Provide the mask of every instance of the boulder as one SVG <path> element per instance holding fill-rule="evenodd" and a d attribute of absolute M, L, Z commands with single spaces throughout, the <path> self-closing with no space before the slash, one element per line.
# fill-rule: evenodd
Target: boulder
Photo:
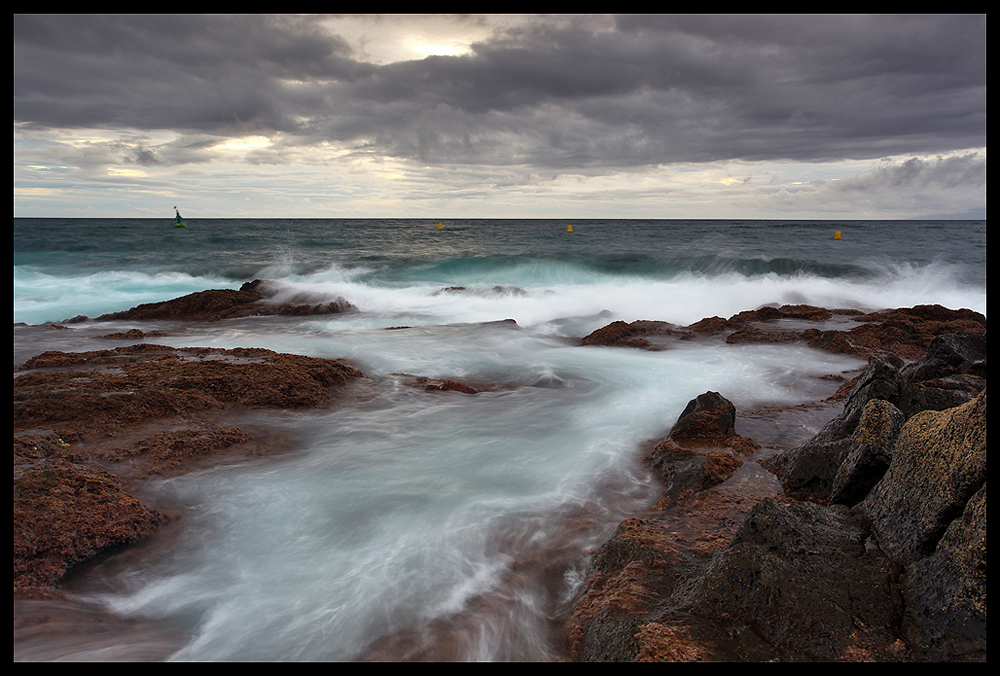
<path fill-rule="evenodd" d="M 895 405 L 880 399 L 872 399 L 865 405 L 861 418 L 851 437 L 843 462 L 839 466 L 834 477 L 830 499 L 831 503 L 852 506 L 864 498 L 875 484 L 882 478 L 890 463 L 898 434 L 904 422 L 904 415 Z"/>
<path fill-rule="evenodd" d="M 910 644 L 933 661 L 986 661 L 987 650 L 986 631 L 986 593 L 987 491 L 985 482 L 967 503 L 961 517 L 952 521 L 932 555 L 914 563 L 907 571 L 904 587 L 906 606 L 903 623 L 903 632 Z"/>
<path fill-rule="evenodd" d="M 663 498 L 673 501 L 719 484 L 734 474 L 743 462 L 738 455 L 755 451 L 759 445 L 735 432 L 735 406 L 717 392 L 706 392 L 689 402 L 666 438 L 657 444 L 645 458 L 647 465 L 657 472 L 664 484 Z"/>
<path fill-rule="evenodd" d="M 669 435 L 673 440 L 695 440 L 716 441 L 735 436 L 735 406 L 717 392 L 709 391 L 690 401 L 680 415 Z"/>
<path fill-rule="evenodd" d="M 899 401 L 903 390 L 903 382 L 897 369 L 900 361 L 873 355 L 865 371 L 848 393 L 842 412 L 826 424 L 817 435 L 805 443 L 768 461 L 764 464 L 780 477 L 788 489 L 814 498 L 827 499 L 833 489 L 834 481 L 841 464 L 851 450 L 852 437 L 860 422 L 866 406 L 871 400 L 880 400 L 893 404 Z"/>
<path fill-rule="evenodd" d="M 898 649 L 894 628 L 900 623 L 902 607 L 898 568 L 872 542 L 865 518 L 843 506 L 825 506 L 807 502 L 783 504 L 766 498 L 754 507 L 727 548 L 713 562 L 698 584 L 692 613 L 717 623 L 719 633 L 733 640 L 746 635 L 758 636 L 774 648 L 776 657 L 783 660 L 884 660 Z"/>
<path fill-rule="evenodd" d="M 961 515 L 970 499 L 986 483 L 986 393 L 985 389 L 975 400 L 944 411 L 923 411 L 910 418 L 901 429 L 890 466 L 881 480 L 857 507 L 871 520 L 881 546 L 895 560 L 908 564 L 933 553 L 939 541 L 953 520 Z"/>

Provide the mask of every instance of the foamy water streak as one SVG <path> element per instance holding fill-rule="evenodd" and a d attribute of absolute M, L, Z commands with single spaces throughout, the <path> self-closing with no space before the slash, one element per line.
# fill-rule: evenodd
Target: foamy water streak
<path fill-rule="evenodd" d="M 441 232 L 410 221 L 212 222 L 177 233 L 154 223 L 45 222 L 17 219 L 14 320 L 37 323 L 110 312 L 211 288 L 235 288 L 252 278 L 274 279 L 323 298 L 343 297 L 359 311 L 316 317 L 251 317 L 223 322 L 70 324 L 67 331 L 15 328 L 15 365 L 45 349 L 96 349 L 93 337 L 134 328 L 166 330 L 166 337 L 145 339 L 177 346 L 255 347 L 352 361 L 373 380 L 355 385 L 331 411 L 271 412 L 257 419 L 287 430 L 296 448 L 279 458 L 219 466 L 148 486 L 156 500 L 182 507 L 183 519 L 145 548 L 123 551 L 73 588 L 74 594 L 156 627 L 145 639 L 177 660 L 319 660 L 416 657 L 473 660 L 557 659 L 557 619 L 583 581 L 588 552 L 624 518 L 647 506 L 657 491 L 635 457 L 641 442 L 664 435 L 689 400 L 706 391 L 719 391 L 740 409 L 815 401 L 834 387 L 824 376 L 860 368 L 864 361 L 794 346 L 728 345 L 720 341 L 686 342 L 661 352 L 579 346 L 579 338 L 614 320 L 655 319 L 682 325 L 778 302 L 875 309 L 930 303 L 985 312 L 985 224 L 864 224 L 651 222 L 606 221 L 578 224 L 569 240 L 563 223 L 517 221 L 451 223 Z M 35 646 L 44 659 L 130 659 L 130 637 L 88 646 L 75 637 L 43 636 Z M 477 394 L 423 391 L 404 384 L 400 373 L 495 386 Z M 845 229 L 846 240 L 832 246 L 833 229 Z"/>
<path fill-rule="evenodd" d="M 817 375 L 858 366 L 858 360 L 764 347 L 739 348 L 725 353 L 701 345 L 657 353 L 599 348 L 583 349 L 505 326 L 481 329 L 479 343 L 464 347 L 452 328 L 341 335 L 331 350 L 385 355 L 369 362 L 377 378 L 420 359 L 428 370 L 450 367 L 472 377 L 488 374 L 521 382 L 517 387 L 472 395 L 424 392 L 387 381 L 377 394 L 329 412 L 274 415 L 274 422 L 304 435 L 300 452 L 275 464 L 219 468 L 163 482 L 156 490 L 170 501 L 190 506 L 184 539 L 163 553 L 150 551 L 142 567 L 116 581 L 123 591 L 100 598 L 117 612 L 168 619 L 197 618 L 192 641 L 175 655 L 175 659 L 351 659 L 361 654 L 373 639 L 453 621 L 460 638 L 457 659 L 556 658 L 544 641 L 549 621 L 560 609 L 551 597 L 570 598 L 581 580 L 584 555 L 615 523 L 654 498 L 653 487 L 632 456 L 640 441 L 663 433 L 690 397 L 716 387 L 743 403 L 808 401 L 813 395 L 807 383 Z M 554 591 L 550 577 L 512 582 L 520 568 L 537 557 L 561 555 L 568 549 L 573 552 Z M 523 594 L 518 603 L 499 603 L 485 616 L 473 612 L 480 599 L 513 591 Z M 471 637 L 493 634 L 486 646 Z M 614 485 L 617 500 L 601 494 Z M 579 518 L 596 525 L 580 529 Z"/>

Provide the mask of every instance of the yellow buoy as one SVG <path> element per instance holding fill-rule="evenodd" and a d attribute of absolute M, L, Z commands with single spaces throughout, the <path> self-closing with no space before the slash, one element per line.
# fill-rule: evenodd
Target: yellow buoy
<path fill-rule="evenodd" d="M 841 235 L 841 231 L 835 231 L 834 239 L 836 240 L 840 240 L 842 239 Z"/>
<path fill-rule="evenodd" d="M 573 232 L 571 223 L 567 227 L 567 232 L 569 233 Z"/>
<path fill-rule="evenodd" d="M 438 230 L 443 230 L 443 225 L 440 221 L 438 225 Z"/>

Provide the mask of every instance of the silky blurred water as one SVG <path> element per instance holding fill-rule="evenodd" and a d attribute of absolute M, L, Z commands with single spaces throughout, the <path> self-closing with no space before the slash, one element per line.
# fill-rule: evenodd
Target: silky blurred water
<path fill-rule="evenodd" d="M 583 582 L 588 554 L 625 518 L 649 505 L 658 491 L 635 457 L 641 442 L 665 434 L 689 400 L 706 391 L 718 391 L 742 409 L 813 402 L 834 387 L 821 376 L 859 369 L 862 360 L 817 352 L 806 347 L 687 342 L 659 352 L 580 346 L 578 338 L 615 320 L 658 319 L 683 325 L 772 303 L 875 309 L 933 303 L 985 312 L 985 222 L 584 221 L 580 222 L 524 221 L 409 221 L 192 221 L 181 231 L 157 221 L 15 219 L 15 323 L 15 366 L 45 349 L 95 349 L 94 336 L 135 327 L 168 331 L 158 342 L 178 346 L 252 347 L 350 360 L 371 379 L 353 386 L 331 410 L 262 412 L 256 420 L 286 431 L 296 447 L 276 460 L 228 463 L 148 485 L 150 498 L 177 507 L 184 517 L 161 537 L 109 560 L 69 587 L 76 598 L 113 611 L 140 627 L 117 637 L 94 636 L 92 645 L 65 634 L 15 642 L 15 652 L 31 659 L 136 659 L 137 645 L 152 645 L 139 659 L 214 660 L 351 660 L 374 656 L 402 659 L 436 644 L 450 660 L 558 660 L 558 622 Z M 300 291 L 348 299 L 358 311 L 319 317 L 259 317 L 211 323 L 74 323 L 57 332 L 40 325 L 84 314 L 90 317 L 209 288 L 235 288 L 253 278 L 277 279 Z M 401 373 L 493 386 L 476 394 L 426 391 L 407 386 Z"/>

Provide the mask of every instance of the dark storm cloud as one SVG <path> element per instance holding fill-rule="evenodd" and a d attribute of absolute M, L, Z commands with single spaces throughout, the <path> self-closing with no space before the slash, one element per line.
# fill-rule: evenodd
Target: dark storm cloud
<path fill-rule="evenodd" d="M 356 146 L 361 152 L 436 162 L 525 163 L 555 168 L 608 167 L 720 160 L 824 160 L 874 158 L 896 154 L 939 153 L 985 146 L 985 16 L 700 16 L 540 17 L 496 32 L 463 56 L 437 56 L 382 65 L 368 63 L 318 17 L 172 16 L 19 16 L 15 18 L 15 122 L 28 126 L 175 131 L 187 135 L 283 132 L 286 145 L 331 140 Z"/>
<path fill-rule="evenodd" d="M 289 115 L 296 115 L 294 96 L 288 108 L 283 100 L 282 82 L 287 79 L 331 78 L 346 81 L 370 68 L 349 58 L 350 49 L 342 39 L 323 33 L 309 19 L 253 16 L 45 16 L 15 16 L 15 121 L 53 127 L 168 129 L 211 132 L 229 129 L 241 124 L 273 130 L 291 130 Z"/>

